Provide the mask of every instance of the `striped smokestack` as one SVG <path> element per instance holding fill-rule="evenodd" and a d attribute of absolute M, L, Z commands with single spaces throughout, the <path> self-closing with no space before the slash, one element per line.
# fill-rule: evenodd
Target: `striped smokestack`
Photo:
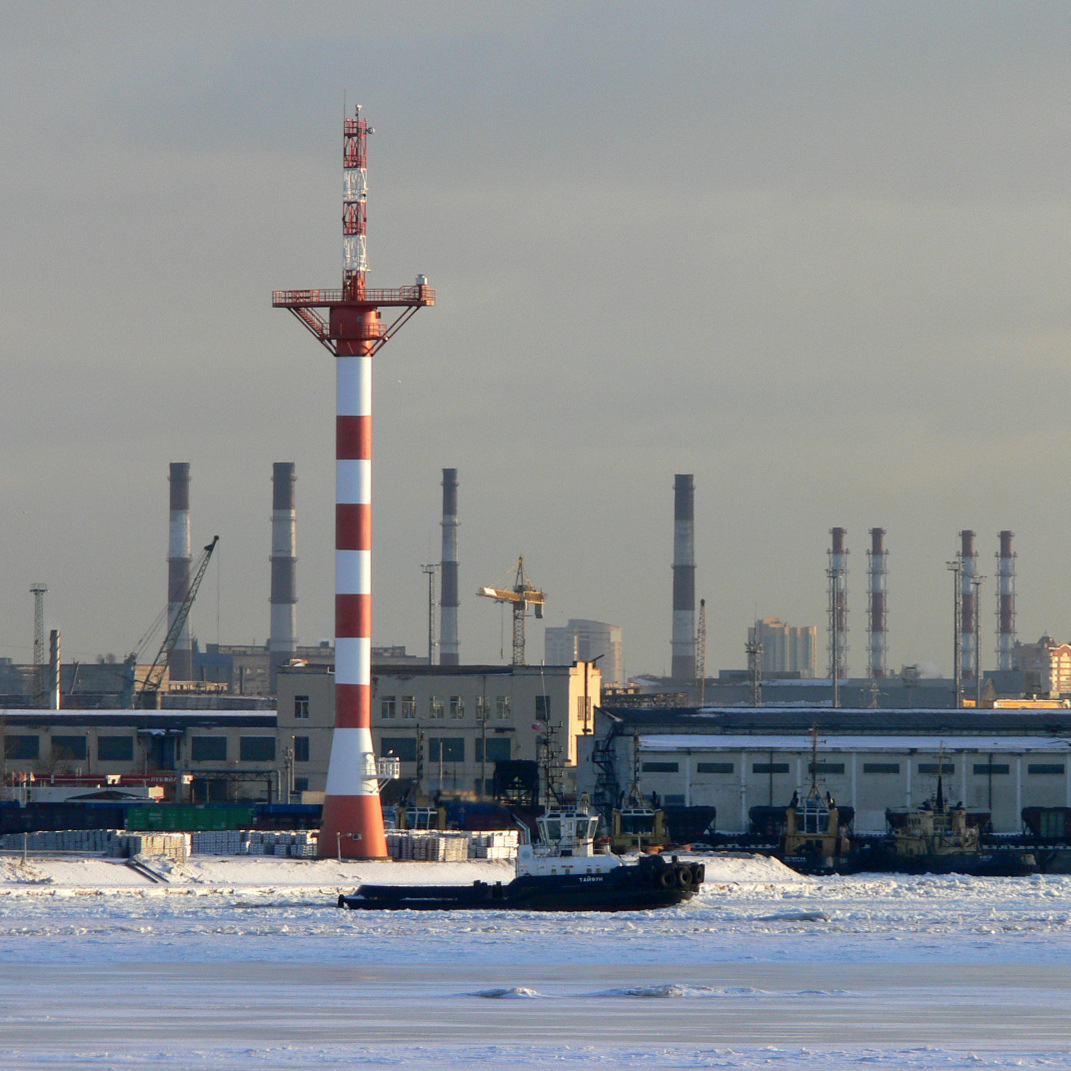
<path fill-rule="evenodd" d="M 1004 530 L 999 533 L 1000 549 L 997 556 L 998 604 L 998 670 L 1012 670 L 1012 654 L 1015 643 L 1015 561 L 1016 555 L 1012 549 L 1012 541 L 1014 533 L 1008 530 Z"/>
<path fill-rule="evenodd" d="M 278 462 L 273 464 L 273 491 L 272 530 L 269 657 L 270 661 L 270 692 L 276 694 L 278 669 L 292 658 L 296 648 L 296 547 L 295 464 Z"/>
<path fill-rule="evenodd" d="M 695 583 L 694 537 L 694 498 L 693 475 L 679 473 L 675 478 L 674 493 L 674 547 L 673 572 L 672 651 L 671 676 L 675 682 L 689 685 L 694 681 L 696 662 Z"/>
<path fill-rule="evenodd" d="M 458 552 L 457 531 L 458 527 L 457 482 L 457 468 L 444 468 L 442 481 L 443 497 L 440 617 L 440 665 L 459 665 L 458 614 Z"/>
<path fill-rule="evenodd" d="M 977 571 L 977 554 L 975 550 L 975 532 L 970 530 L 962 530 L 960 534 L 961 542 L 960 559 L 961 563 L 960 578 L 961 629 L 960 642 L 960 663 L 962 679 L 975 679 L 975 656 L 977 640 L 977 619 L 973 581 Z"/>
<path fill-rule="evenodd" d="M 884 548 L 885 529 L 873 527 L 870 531 L 872 545 L 868 553 L 870 590 L 868 623 L 869 631 L 868 664 L 868 676 L 877 681 L 886 677 L 887 638 L 886 634 L 887 552 Z"/>
<path fill-rule="evenodd" d="M 168 623 L 170 628 L 179 612 L 190 587 L 191 549 L 189 499 L 190 464 L 185 462 L 173 463 L 170 464 L 170 501 L 168 579 Z M 171 680 L 188 681 L 193 678 L 192 653 L 189 619 L 187 616 L 169 660 Z"/>

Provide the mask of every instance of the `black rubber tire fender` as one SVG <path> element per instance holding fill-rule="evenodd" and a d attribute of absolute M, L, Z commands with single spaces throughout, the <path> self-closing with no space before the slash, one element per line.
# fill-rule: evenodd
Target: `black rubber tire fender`
<path fill-rule="evenodd" d="M 669 868 L 664 868 L 657 872 L 657 882 L 659 886 L 664 889 L 672 889 L 675 885 L 676 879 L 673 870 Z"/>
<path fill-rule="evenodd" d="M 691 868 L 687 866 L 682 866 L 677 869 L 676 876 L 677 884 L 682 888 L 688 888 L 695 884 Z"/>

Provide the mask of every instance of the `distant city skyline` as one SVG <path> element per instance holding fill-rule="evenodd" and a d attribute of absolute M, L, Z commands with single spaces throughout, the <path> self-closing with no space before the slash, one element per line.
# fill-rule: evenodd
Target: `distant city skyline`
<path fill-rule="evenodd" d="M 695 599 L 706 599 L 708 672 L 744 665 L 746 627 L 767 616 L 818 627 L 818 672 L 825 662 L 826 555 L 832 526 L 847 528 L 850 672 L 865 673 L 867 530 L 884 527 L 888 557 L 888 669 L 916 663 L 951 674 L 952 559 L 963 528 L 978 533 L 983 670 L 996 665 L 996 534 L 1015 531 L 1018 639 L 1071 638 L 1071 573 L 1064 561 L 1071 273 L 1067 252 L 1071 207 L 1063 118 L 1071 101 L 1070 30 L 1062 5 L 949 3 L 740 5 L 540 4 L 537 11 L 498 4 L 359 3 L 186 5 L 15 2 L 0 11 L 0 78 L 6 151 L 1 159 L 0 498 L 0 657 L 32 660 L 34 580 L 46 582 L 46 627 L 62 630 L 64 661 L 128 654 L 167 600 L 168 464 L 189 461 L 192 546 L 221 538 L 190 620 L 200 643 L 266 643 L 269 626 L 272 463 L 296 464 L 298 643 L 333 636 L 334 383 L 330 357 L 269 298 L 273 289 L 341 284 L 341 116 L 359 100 L 370 122 L 368 244 L 372 286 L 405 286 L 424 273 L 439 296 L 375 360 L 373 643 L 427 650 L 427 579 L 420 566 L 440 560 L 442 468 L 458 468 L 459 660 L 499 661 L 504 611 L 474 593 L 506 573 L 519 556 L 547 600 L 545 626 L 583 618 L 620 624 L 625 674 L 670 672 L 674 474 L 695 474 Z"/>

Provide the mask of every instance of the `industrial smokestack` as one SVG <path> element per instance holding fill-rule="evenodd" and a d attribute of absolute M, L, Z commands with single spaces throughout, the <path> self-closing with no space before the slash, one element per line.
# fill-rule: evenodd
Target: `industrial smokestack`
<path fill-rule="evenodd" d="M 50 709 L 57 710 L 61 709 L 60 679 L 60 632 L 54 628 L 50 633 L 49 685 Z"/>
<path fill-rule="evenodd" d="M 671 647 L 672 651 L 671 675 L 674 681 L 689 685 L 694 681 L 696 661 L 694 523 L 694 498 L 693 475 L 678 473 L 675 477 L 672 639 Z"/>
<path fill-rule="evenodd" d="M 275 462 L 273 466 L 273 493 L 271 571 L 269 659 L 270 674 L 269 689 L 272 694 L 276 694 L 278 669 L 289 661 L 296 649 L 296 546 L 295 467 L 293 463 Z"/>
<path fill-rule="evenodd" d="M 189 501 L 189 463 L 174 463 L 170 463 L 170 507 L 168 573 L 168 627 L 174 623 L 190 586 L 191 552 Z M 170 676 L 172 680 L 187 681 L 193 679 L 192 652 L 189 620 L 187 616 L 170 657 Z"/>
<path fill-rule="evenodd" d="M 1012 653 L 1015 642 L 1015 554 L 1012 549 L 1012 541 L 1014 533 L 1008 530 L 1004 530 L 999 533 L 1000 547 L 997 557 L 998 603 L 998 670 L 1012 670 Z"/>
<path fill-rule="evenodd" d="M 846 658 L 848 647 L 847 628 L 847 550 L 845 544 L 846 528 L 836 527 L 831 530 L 832 544 L 828 554 L 829 566 L 827 572 L 829 583 L 829 672 L 831 680 L 837 681 L 847 676 L 847 665 Z"/>
<path fill-rule="evenodd" d="M 963 529 L 960 533 L 961 542 L 960 559 L 961 563 L 960 578 L 960 602 L 961 610 L 960 657 L 961 679 L 974 679 L 977 632 L 976 598 L 973 584 L 977 571 L 977 554 L 974 546 L 975 532 Z"/>
<path fill-rule="evenodd" d="M 457 468 L 443 468 L 443 473 L 441 587 L 440 610 L 440 665 L 459 665 L 458 614 L 458 552 L 457 531 L 458 527 Z"/>
<path fill-rule="evenodd" d="M 871 679 L 880 680 L 886 677 L 887 637 L 886 632 L 887 552 L 884 548 L 885 529 L 873 527 L 870 531 L 872 544 L 868 553 L 869 569 L 869 608 L 868 623 L 869 633 L 868 656 L 868 675 Z"/>

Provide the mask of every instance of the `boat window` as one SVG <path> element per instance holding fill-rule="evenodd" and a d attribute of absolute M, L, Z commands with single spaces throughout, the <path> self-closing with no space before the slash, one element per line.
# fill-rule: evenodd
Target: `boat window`
<path fill-rule="evenodd" d="M 551 843 L 556 842 L 561 839 L 561 834 L 560 821 L 556 819 L 547 819 L 544 824 L 544 831 L 547 841 Z"/>
<path fill-rule="evenodd" d="M 588 822 L 588 831 L 586 835 L 587 837 L 592 839 L 596 836 L 598 827 L 598 817 L 591 817 Z"/>

